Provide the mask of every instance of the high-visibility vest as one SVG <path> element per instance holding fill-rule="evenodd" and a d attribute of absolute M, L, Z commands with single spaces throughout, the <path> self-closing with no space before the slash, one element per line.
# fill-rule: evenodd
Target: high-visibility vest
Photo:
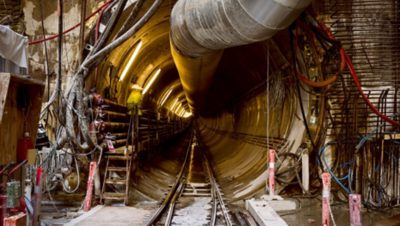
<path fill-rule="evenodd" d="M 127 101 L 128 108 L 131 105 L 140 105 L 142 100 L 142 95 L 141 91 L 135 90 L 133 90 L 130 94 Z"/>

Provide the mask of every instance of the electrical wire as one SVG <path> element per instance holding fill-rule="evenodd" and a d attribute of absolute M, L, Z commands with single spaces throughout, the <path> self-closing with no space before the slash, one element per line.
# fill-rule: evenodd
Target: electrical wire
<path fill-rule="evenodd" d="M 323 164 L 325 168 L 329 173 L 334 180 L 347 194 L 351 194 L 351 192 L 340 180 L 334 173 L 327 163 L 325 159 L 325 157 L 324 153 L 328 146 L 330 146 L 337 143 L 338 142 L 329 142 L 322 147 L 319 152 L 320 159 L 321 159 Z M 321 167 L 322 169 L 322 166 Z"/>
<path fill-rule="evenodd" d="M 271 98 L 270 87 L 270 77 L 269 79 L 270 73 L 270 49 L 268 45 L 267 50 L 267 70 L 266 89 L 267 93 L 266 104 L 266 117 L 265 115 L 266 123 L 266 136 L 267 146 L 266 155 L 269 156 L 271 156 L 269 154 L 271 146 L 270 147 L 269 138 L 270 134 L 269 127 L 270 113 L 269 111 L 271 103 L 270 102 Z M 268 163 L 267 161 L 267 167 L 268 171 L 266 181 L 265 179 L 266 185 L 265 183 L 266 192 L 267 190 L 269 194 L 270 193 L 268 184 L 269 182 L 269 175 L 270 175 Z M 268 161 L 270 161 L 269 157 L 268 156 Z"/>
<path fill-rule="evenodd" d="M 64 3 L 62 2 L 65 0 L 58 0 L 59 10 L 59 16 L 58 27 L 59 31 L 58 42 L 58 70 L 56 86 L 54 92 L 56 96 L 54 99 L 58 98 L 57 99 L 58 104 L 61 105 L 61 99 L 60 101 L 61 93 L 62 73 L 62 51 L 63 37 L 62 33 L 63 29 L 63 22 L 64 18 L 63 7 Z M 58 108 L 58 114 L 59 116 L 61 112 L 61 108 Z"/>
<path fill-rule="evenodd" d="M 336 74 L 322 81 L 315 81 L 311 80 L 302 74 L 298 71 L 296 71 L 296 76 L 305 84 L 314 88 L 321 88 L 326 87 L 333 84 L 337 79 L 344 69 L 346 65 L 345 62 L 345 57 L 343 49 L 339 48 L 338 49 L 338 50 L 340 54 L 340 65 L 339 69 L 336 73 Z M 301 20 L 297 20 L 297 25 L 295 29 L 295 33 L 294 37 L 295 47 L 296 50 L 299 49 L 298 42 L 298 27 L 302 27 L 305 34 L 308 38 L 312 39 L 310 32 L 310 30 Z M 320 46 L 325 46 L 323 45 L 322 45 L 322 41 Z M 314 48 L 316 48 L 315 45 Z"/>
<path fill-rule="evenodd" d="M 81 97 L 83 90 L 83 82 L 88 74 L 88 70 L 96 64 L 102 58 L 129 38 L 149 20 L 154 14 L 161 4 L 163 0 L 155 0 L 145 14 L 125 33 L 104 47 L 100 48 L 109 36 L 112 30 L 109 25 L 119 16 L 114 13 L 108 24 L 105 31 L 100 39 L 93 48 L 93 49 L 85 59 L 72 79 L 71 89 L 68 90 L 67 95 L 68 102 L 71 103 L 76 100 L 78 115 L 84 115 L 84 109 Z M 66 114 L 67 118 L 65 127 L 67 134 L 57 138 L 57 143 L 63 144 L 68 139 L 72 141 L 77 147 L 84 151 L 88 150 L 92 145 L 93 143 L 88 135 L 88 132 L 85 118 L 78 117 L 78 121 L 81 123 L 80 132 L 86 143 L 81 144 L 75 135 L 74 126 L 74 117 L 72 113 L 72 109 L 66 109 Z M 118 5 L 117 9 L 123 9 L 122 5 L 127 1 L 123 0 Z M 45 104 L 44 110 L 51 105 L 52 102 Z"/>
<path fill-rule="evenodd" d="M 65 183 L 65 179 L 62 183 L 63 187 L 63 190 L 67 193 L 72 194 L 70 193 L 74 193 L 79 189 L 80 185 L 80 175 L 79 166 L 77 161 L 75 157 L 74 158 L 75 165 L 76 169 L 77 179 L 77 184 L 75 188 L 71 190 Z"/>
<path fill-rule="evenodd" d="M 366 95 L 363 90 L 359 79 L 356 71 L 349 56 L 344 49 L 345 48 L 340 47 L 341 55 L 343 55 L 345 63 L 350 72 L 352 78 L 356 86 L 364 101 L 373 113 L 374 113 L 379 117 L 390 124 L 395 127 L 400 128 L 400 123 L 390 118 L 386 115 L 379 111 L 372 103 Z M 327 40 L 331 41 L 332 42 L 337 42 L 337 41 L 334 36 L 330 30 L 323 22 L 319 21 L 316 23 L 320 26 L 318 27 L 314 27 L 314 28 L 317 32 L 318 33 Z M 316 21 L 318 20 L 313 19 Z"/>
<path fill-rule="evenodd" d="M 331 209 L 331 207 L 330 202 L 328 207 L 329 209 L 330 216 L 332 220 L 333 225 L 336 226 L 336 224 L 333 213 Z"/>
<path fill-rule="evenodd" d="M 146 13 L 139 19 L 137 23 L 133 26 L 126 32 L 122 35 L 89 57 L 85 59 L 85 60 L 81 65 L 75 77 L 79 75 L 80 73 L 85 72 L 86 72 L 84 77 L 86 77 L 88 68 L 92 66 L 95 63 L 101 58 L 103 57 L 124 42 L 133 35 L 151 18 L 157 9 L 158 9 L 162 2 L 162 0 L 155 0 Z"/>
<path fill-rule="evenodd" d="M 350 71 L 350 73 L 355 83 L 357 88 L 361 95 L 363 99 L 373 113 L 374 113 L 378 116 L 385 121 L 398 128 L 400 128 L 400 123 L 390 118 L 386 115 L 380 112 L 372 103 L 366 95 L 363 90 L 357 74 L 351 61 L 349 56 L 345 52 L 345 57 L 346 63 Z"/>
<path fill-rule="evenodd" d="M 46 38 L 35 40 L 29 41 L 29 45 L 35 45 L 44 42 L 52 40 L 60 36 L 60 33 L 48 37 Z M 86 17 L 85 21 L 87 21 L 98 13 L 104 8 L 114 1 L 115 0 L 109 0 L 101 6 L 91 14 L 90 15 Z M 80 25 L 80 23 L 78 23 L 73 26 L 65 30 L 61 33 L 62 35 L 66 34 L 79 27 Z"/>
<path fill-rule="evenodd" d="M 296 82 L 296 86 L 297 96 L 299 100 L 300 107 L 301 113 L 303 120 L 302 120 L 306 130 L 307 135 L 310 141 L 314 151 L 315 150 L 317 149 L 316 145 L 312 136 L 311 133 L 310 129 L 308 125 L 306 116 L 301 95 L 300 86 L 298 82 Z M 291 29 L 289 29 L 290 42 L 291 46 L 292 58 L 293 69 L 295 76 L 297 73 L 297 66 L 295 50 L 293 43 L 294 42 L 293 35 L 291 31 Z"/>
<path fill-rule="evenodd" d="M 48 101 L 50 97 L 50 86 L 49 69 L 49 65 L 48 54 L 47 43 L 45 42 L 43 42 L 44 46 L 45 56 L 45 72 L 47 80 L 47 91 Z M 43 9 L 44 7 L 43 0 L 40 0 L 40 14 L 41 18 L 42 34 L 44 38 L 45 36 L 44 18 L 43 14 L 44 15 Z"/>

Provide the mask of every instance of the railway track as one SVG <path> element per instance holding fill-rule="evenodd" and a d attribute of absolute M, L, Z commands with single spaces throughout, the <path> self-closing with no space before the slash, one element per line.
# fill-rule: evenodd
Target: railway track
<path fill-rule="evenodd" d="M 147 222 L 145 226 L 158 225 L 225 225 L 229 226 L 236 225 L 232 218 L 229 210 L 224 201 L 223 194 L 218 185 L 214 176 L 209 162 L 205 154 L 200 150 L 195 138 L 192 137 L 186 153 L 185 159 L 179 172 L 175 183 L 172 187 L 159 207 Z"/>

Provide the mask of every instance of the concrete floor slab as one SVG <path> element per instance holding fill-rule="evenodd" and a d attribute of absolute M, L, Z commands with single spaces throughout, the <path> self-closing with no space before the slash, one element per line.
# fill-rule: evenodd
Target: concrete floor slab
<path fill-rule="evenodd" d="M 111 225 L 116 226 L 133 226 L 142 225 L 149 217 L 153 211 L 153 210 L 124 206 L 119 207 L 113 206 L 97 206 L 90 211 L 73 220 L 64 226 L 107 226 Z"/>
<path fill-rule="evenodd" d="M 278 212 L 279 215 L 287 222 L 289 226 L 317 226 L 321 225 L 322 219 L 321 199 L 300 199 L 300 203 L 301 208 L 295 211 L 283 212 Z M 363 208 L 361 212 L 362 218 L 362 225 L 367 226 L 372 224 L 377 221 L 388 218 L 396 214 L 400 213 L 400 209 L 396 208 L 391 210 L 381 211 L 368 211 L 367 209 Z M 331 206 L 332 212 L 337 226 L 343 226 L 350 225 L 349 208 L 347 203 L 333 203 Z M 330 225 L 333 225 L 332 220 Z"/>
<path fill-rule="evenodd" d="M 150 217 L 158 206 L 156 203 L 138 203 L 135 207 L 115 206 L 96 206 L 90 211 L 72 220 L 68 219 L 55 219 L 52 221 L 42 225 L 62 225 L 66 221 L 71 221 L 63 226 L 139 226 L 144 224 Z M 312 199 L 298 199 L 300 208 L 293 211 L 277 212 L 289 226 L 316 226 L 321 225 L 321 200 L 317 198 Z M 388 218 L 400 212 L 400 208 L 394 208 L 394 209 L 382 211 L 368 211 L 365 209 L 362 210 L 362 221 L 364 226 L 368 226 L 377 221 Z M 190 202 L 186 203 L 182 202 L 177 205 L 184 205 L 179 207 L 183 209 L 179 213 L 175 223 L 178 225 L 197 225 L 192 221 L 195 219 L 186 219 L 191 215 L 190 212 L 193 212 L 193 207 L 208 206 L 207 208 L 211 208 L 205 202 L 199 206 L 196 204 Z M 349 212 L 347 204 L 334 202 L 332 205 L 332 210 L 337 226 L 345 226 L 349 225 Z M 195 207 L 195 212 L 199 211 Z"/>

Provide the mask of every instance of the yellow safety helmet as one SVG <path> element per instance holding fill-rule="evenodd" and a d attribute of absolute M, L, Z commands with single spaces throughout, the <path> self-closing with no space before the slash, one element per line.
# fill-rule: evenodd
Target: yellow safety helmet
<path fill-rule="evenodd" d="M 144 89 L 142 87 L 137 84 L 134 84 L 132 87 L 133 90 L 137 90 L 141 91 Z"/>

